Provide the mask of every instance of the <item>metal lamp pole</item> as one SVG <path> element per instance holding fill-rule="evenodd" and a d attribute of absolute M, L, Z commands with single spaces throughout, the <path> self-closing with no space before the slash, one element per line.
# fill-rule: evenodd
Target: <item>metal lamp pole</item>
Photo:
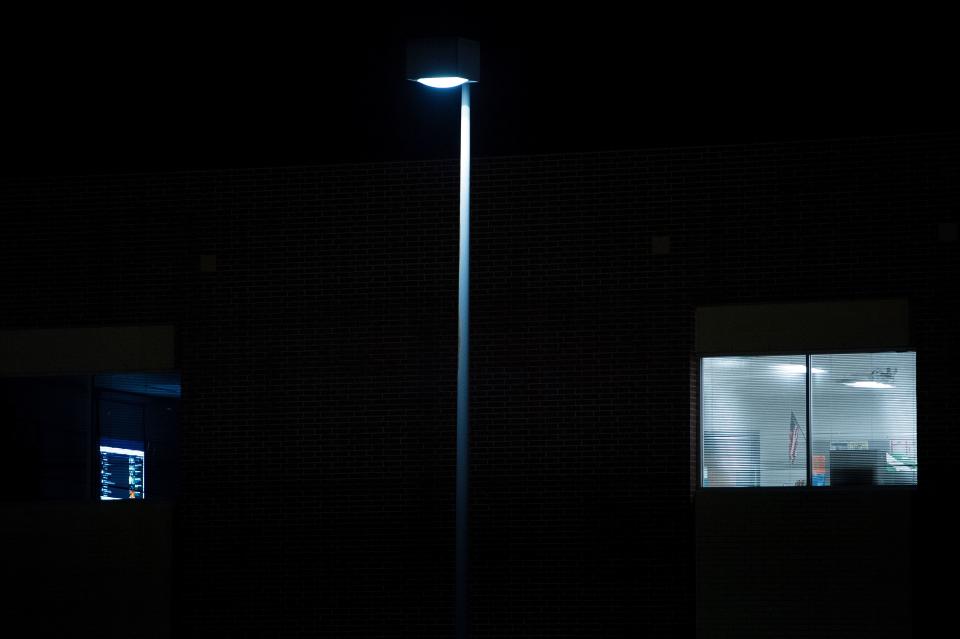
<path fill-rule="evenodd" d="M 461 86 L 460 135 L 458 320 L 457 422 L 456 427 L 456 547 L 455 552 L 456 574 L 455 625 L 457 639 L 466 639 L 468 632 L 468 528 L 469 482 L 469 299 L 470 239 L 470 84 L 477 81 L 479 73 L 479 53 L 477 42 L 460 38 L 433 38 L 414 41 L 408 44 L 407 77 L 427 86 L 446 89 Z"/>
<path fill-rule="evenodd" d="M 467 638 L 468 595 L 467 591 L 468 547 L 469 455 L 469 284 L 470 260 L 470 94 L 469 83 L 464 83 L 461 89 L 460 145 L 459 236 L 458 351 L 456 454 L 456 636 L 461 639 Z"/>

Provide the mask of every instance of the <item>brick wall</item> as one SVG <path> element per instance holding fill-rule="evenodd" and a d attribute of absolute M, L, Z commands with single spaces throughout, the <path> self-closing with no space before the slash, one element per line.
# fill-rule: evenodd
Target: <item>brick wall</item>
<path fill-rule="evenodd" d="M 918 362 L 921 508 L 916 515 L 923 539 L 916 581 L 924 588 L 927 562 L 949 547 L 947 534 L 922 525 L 942 497 L 957 446 L 950 433 L 956 414 L 957 243 L 939 240 L 940 224 L 958 217 L 958 134 L 479 159 L 474 164 L 472 271 L 472 624 L 476 636 L 682 636 L 694 630 L 694 529 L 691 462 L 694 307 L 707 304 L 908 297 Z M 174 624 L 179 634 L 378 636 L 449 636 L 452 630 L 458 167 L 452 160 L 180 173 L 8 180 L 0 181 L 4 228 L 0 241 L 1 329 L 173 323 L 183 381 L 181 449 L 183 493 L 175 513 Z M 653 251 L 653 237 L 669 236 L 669 252 Z M 216 255 L 216 271 L 201 270 L 201 255 Z M 945 597 L 930 589 L 923 602 Z"/>

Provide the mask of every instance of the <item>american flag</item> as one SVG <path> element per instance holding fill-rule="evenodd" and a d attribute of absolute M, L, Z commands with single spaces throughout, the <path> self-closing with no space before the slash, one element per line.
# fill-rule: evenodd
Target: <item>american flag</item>
<path fill-rule="evenodd" d="M 789 458 L 791 463 L 795 463 L 799 436 L 802 431 L 794 412 L 791 410 L 790 429 L 788 452 Z"/>

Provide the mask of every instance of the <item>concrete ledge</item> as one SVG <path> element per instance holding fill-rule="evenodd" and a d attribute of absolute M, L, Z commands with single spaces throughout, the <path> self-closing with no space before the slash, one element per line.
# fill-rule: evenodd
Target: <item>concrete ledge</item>
<path fill-rule="evenodd" d="M 911 637 L 914 578 L 914 514 L 917 491 L 912 489 L 859 489 L 811 488 L 761 489 L 744 488 L 727 490 L 699 490 L 695 499 L 696 553 L 696 616 L 698 638 L 837 637 Z"/>
<path fill-rule="evenodd" d="M 908 304 L 903 298 L 813 303 L 715 306 L 697 308 L 696 313 L 696 351 L 701 354 L 803 353 L 812 351 L 869 350 L 908 348 L 910 344 Z"/>
<path fill-rule="evenodd" d="M 135 371 L 167 371 L 175 369 L 174 328 L 168 325 L 109 327 L 0 331 L 0 375 L 10 376 Z"/>

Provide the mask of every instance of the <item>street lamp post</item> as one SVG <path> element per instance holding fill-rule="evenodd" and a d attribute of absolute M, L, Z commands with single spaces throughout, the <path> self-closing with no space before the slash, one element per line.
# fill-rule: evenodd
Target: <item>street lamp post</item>
<path fill-rule="evenodd" d="M 439 38 L 414 41 L 408 47 L 408 78 L 434 88 L 461 88 L 459 213 L 458 344 L 456 459 L 456 638 L 466 639 L 468 632 L 468 535 L 469 462 L 469 293 L 470 241 L 470 84 L 478 80 L 479 55 L 477 42 L 458 38 Z"/>

